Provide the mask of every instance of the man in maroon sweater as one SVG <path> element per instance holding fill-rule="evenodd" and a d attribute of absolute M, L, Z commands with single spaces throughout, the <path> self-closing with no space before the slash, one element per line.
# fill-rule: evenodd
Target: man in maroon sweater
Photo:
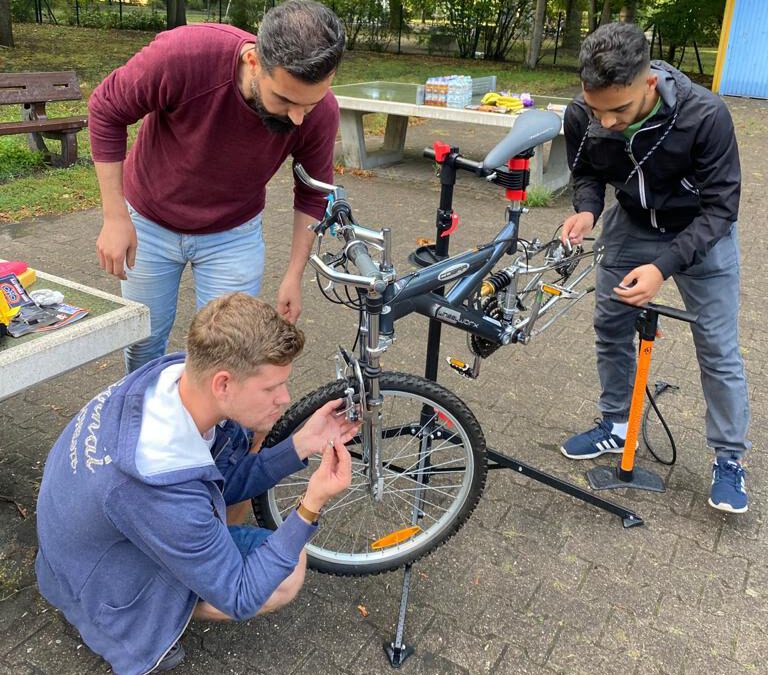
<path fill-rule="evenodd" d="M 198 309 L 215 297 L 229 291 L 259 292 L 264 254 L 261 225 L 266 185 L 289 154 L 319 180 L 332 183 L 334 146 L 338 122 L 338 106 L 329 88 L 343 52 L 344 34 L 340 21 L 328 8 L 310 0 L 288 0 L 267 12 L 257 36 L 223 24 L 187 26 L 163 33 L 100 84 L 89 99 L 89 127 L 93 156 L 103 202 L 103 226 L 96 245 L 101 268 L 121 279 L 123 296 L 150 306 L 152 336 L 126 350 L 127 367 L 130 372 L 164 353 L 175 316 L 180 277 L 188 261 L 192 265 Z M 301 278 L 314 237 L 306 226 L 323 216 L 324 196 L 297 182 L 294 192 L 293 234 L 290 259 L 277 296 L 277 311 L 294 323 L 301 313 Z M 126 159 L 127 126 L 143 118 L 138 137 Z"/>

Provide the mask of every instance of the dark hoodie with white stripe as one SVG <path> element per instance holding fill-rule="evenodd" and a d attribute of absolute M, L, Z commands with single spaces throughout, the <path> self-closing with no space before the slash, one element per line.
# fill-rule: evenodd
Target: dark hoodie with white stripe
<path fill-rule="evenodd" d="M 726 235 L 738 216 L 741 182 L 739 155 L 731 116 L 722 100 L 668 64 L 655 60 L 650 66 L 658 77 L 657 90 L 662 101 L 659 109 L 629 140 L 620 132 L 604 129 L 580 95 L 571 102 L 565 113 L 564 130 L 574 189 L 573 202 L 576 212 L 593 212 L 596 222 L 603 210 L 606 185 L 613 185 L 617 199 L 635 225 L 677 233 L 664 252 L 654 262 L 665 278 L 700 261 L 721 237 Z"/>

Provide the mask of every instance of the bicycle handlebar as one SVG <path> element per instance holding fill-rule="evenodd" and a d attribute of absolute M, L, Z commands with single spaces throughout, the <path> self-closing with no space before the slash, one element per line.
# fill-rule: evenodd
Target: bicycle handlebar
<path fill-rule="evenodd" d="M 311 177 L 301 164 L 297 162 L 294 166 L 294 172 L 304 184 L 318 191 L 330 194 L 337 190 L 337 186 L 319 181 Z"/>
<path fill-rule="evenodd" d="M 373 279 L 375 281 L 379 281 L 380 274 L 379 270 L 374 263 L 364 244 L 358 240 L 353 240 L 353 243 L 348 247 L 347 252 L 348 257 L 361 273 L 364 277 Z"/>
<path fill-rule="evenodd" d="M 482 163 L 467 159 L 457 155 L 454 162 L 455 167 L 469 171 L 477 174 L 483 176 L 487 175 L 492 172 L 484 170 Z M 433 148 L 425 148 L 422 156 L 435 160 L 435 152 Z"/>
<path fill-rule="evenodd" d="M 309 259 L 309 262 L 316 271 L 322 276 L 333 282 L 374 291 L 381 293 L 386 289 L 387 282 L 375 276 L 369 276 L 355 275 L 337 271 L 325 264 L 317 254 L 313 254 Z M 365 255 L 373 267 L 373 264 L 369 256 Z"/>

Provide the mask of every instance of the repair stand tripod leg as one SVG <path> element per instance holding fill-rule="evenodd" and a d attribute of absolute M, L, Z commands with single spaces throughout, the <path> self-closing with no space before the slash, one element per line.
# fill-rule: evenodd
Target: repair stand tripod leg
<path fill-rule="evenodd" d="M 400 606 L 395 638 L 394 642 L 389 642 L 384 644 L 384 649 L 393 667 L 399 668 L 402 664 L 414 651 L 413 647 L 408 646 L 403 643 L 403 639 L 411 577 L 412 568 L 412 564 L 407 564 L 404 570 L 404 574 Z"/>
<path fill-rule="evenodd" d="M 489 465 L 488 469 L 511 469 L 523 475 L 569 495 L 620 517 L 625 528 L 638 526 L 643 524 L 642 518 L 632 511 L 624 507 L 602 498 L 588 491 L 550 474 L 543 472 L 504 454 L 495 449 L 488 448 L 486 453 L 489 460 L 496 464 Z"/>

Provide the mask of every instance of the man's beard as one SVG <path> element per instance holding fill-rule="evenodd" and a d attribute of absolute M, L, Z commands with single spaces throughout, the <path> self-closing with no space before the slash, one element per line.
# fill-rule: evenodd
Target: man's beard
<path fill-rule="evenodd" d="M 283 134 L 288 133 L 293 130 L 296 126 L 289 118 L 272 114 L 265 107 L 261 99 L 256 77 L 251 82 L 251 93 L 253 98 L 247 101 L 249 106 L 255 111 L 270 132 Z"/>

